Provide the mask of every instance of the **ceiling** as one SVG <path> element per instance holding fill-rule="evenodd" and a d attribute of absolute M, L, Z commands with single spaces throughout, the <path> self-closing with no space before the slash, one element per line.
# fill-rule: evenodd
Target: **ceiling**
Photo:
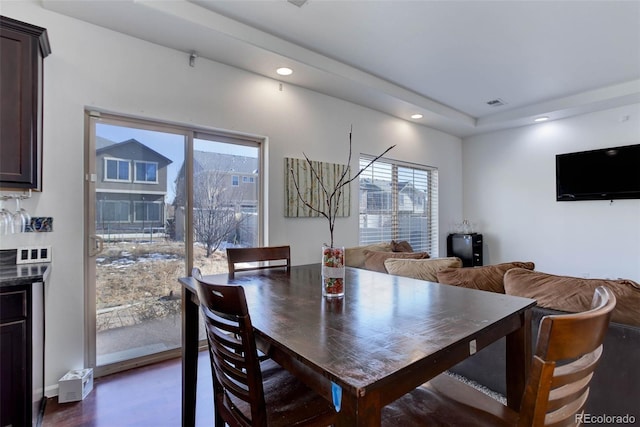
<path fill-rule="evenodd" d="M 336 97 L 462 137 L 485 132 L 531 124 L 537 116 L 548 116 L 551 120 L 640 102 L 640 1 L 540 1 L 505 0 L 501 1 L 361 0 L 309 0 L 299 7 L 286 0 L 164 0 L 41 0 L 44 8 L 142 39 L 185 52 L 185 62 L 193 51 L 200 58 L 207 58 Z M 277 76 L 275 69 L 281 66 L 291 67 L 295 72 L 289 77 Z M 410 119 L 413 113 L 423 114 L 422 119 Z M 491 100 L 500 100 L 502 105 L 487 105 Z"/>

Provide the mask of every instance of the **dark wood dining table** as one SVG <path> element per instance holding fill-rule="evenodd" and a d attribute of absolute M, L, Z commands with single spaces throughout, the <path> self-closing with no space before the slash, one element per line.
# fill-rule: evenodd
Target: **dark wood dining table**
<path fill-rule="evenodd" d="M 535 300 L 424 281 L 355 268 L 347 268 L 345 294 L 343 298 L 331 299 L 322 296 L 320 264 L 293 266 L 289 272 L 283 269 L 269 269 L 237 274 L 232 279 L 226 274 L 205 276 L 205 280 L 215 283 L 240 285 L 244 287 L 250 314 L 260 349 L 329 400 L 340 405 L 338 426 L 380 426 L 382 408 L 413 389 L 502 337 L 506 336 L 507 403 L 511 408 L 518 409 L 529 367 L 531 353 L 530 310 L 535 304 Z M 198 300 L 195 280 L 189 277 L 178 279 L 183 286 L 183 364 L 182 417 L 184 426 L 193 426 L 195 422 L 198 338 Z M 341 398 L 336 398 L 335 391 L 341 392 Z"/>

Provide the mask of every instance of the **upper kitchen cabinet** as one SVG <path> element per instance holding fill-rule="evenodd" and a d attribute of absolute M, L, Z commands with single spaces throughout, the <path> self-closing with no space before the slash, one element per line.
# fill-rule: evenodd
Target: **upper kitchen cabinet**
<path fill-rule="evenodd" d="M 0 189 L 31 189 L 40 191 L 42 187 L 42 104 L 43 72 L 43 59 L 51 53 L 46 29 L 5 17 L 0 15 Z"/>

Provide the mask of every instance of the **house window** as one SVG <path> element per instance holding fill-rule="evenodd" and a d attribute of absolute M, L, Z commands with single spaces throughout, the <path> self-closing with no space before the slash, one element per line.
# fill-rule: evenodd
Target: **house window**
<path fill-rule="evenodd" d="M 130 214 L 130 205 L 128 201 L 106 200 L 98 201 L 99 208 L 97 214 L 98 214 L 97 223 L 106 222 L 129 222 Z"/>
<path fill-rule="evenodd" d="M 251 214 L 257 214 L 258 212 L 258 206 L 255 204 L 253 204 L 247 205 L 244 204 L 240 206 L 240 209 L 242 213 Z"/>
<path fill-rule="evenodd" d="M 123 160 L 111 158 L 105 158 L 105 168 L 104 166 L 105 173 L 104 177 L 105 181 L 121 181 L 130 182 L 130 162 L 127 160 Z"/>
<path fill-rule="evenodd" d="M 135 173 L 135 183 L 158 183 L 158 165 L 156 162 L 134 161 Z"/>
<path fill-rule="evenodd" d="M 438 173 L 437 168 L 400 162 L 383 158 L 378 160 L 359 176 L 359 240 L 361 245 L 392 240 L 407 240 L 415 251 L 425 251 L 434 256 L 438 256 L 438 181 Z M 374 157 L 362 155 L 360 159 L 360 169 L 364 168 Z"/>
<path fill-rule="evenodd" d="M 239 176 L 237 175 L 232 175 L 231 178 L 231 182 L 232 186 L 239 186 Z"/>
<path fill-rule="evenodd" d="M 242 178 L 242 182 L 245 183 L 253 183 L 255 182 L 255 178 L 254 177 L 244 176 Z"/>
<path fill-rule="evenodd" d="M 141 221 L 152 222 L 161 222 L 162 218 L 161 211 L 162 213 L 162 204 L 159 202 L 155 202 L 136 201 L 134 204 L 134 221 L 143 222 Z"/>

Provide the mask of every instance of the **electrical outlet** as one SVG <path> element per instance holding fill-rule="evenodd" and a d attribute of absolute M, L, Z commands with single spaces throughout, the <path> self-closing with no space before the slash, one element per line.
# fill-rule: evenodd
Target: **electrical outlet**
<path fill-rule="evenodd" d="M 18 248 L 16 256 L 16 264 L 38 263 L 43 262 L 50 262 L 52 257 L 51 246 L 41 246 L 37 247 L 26 247 Z"/>

